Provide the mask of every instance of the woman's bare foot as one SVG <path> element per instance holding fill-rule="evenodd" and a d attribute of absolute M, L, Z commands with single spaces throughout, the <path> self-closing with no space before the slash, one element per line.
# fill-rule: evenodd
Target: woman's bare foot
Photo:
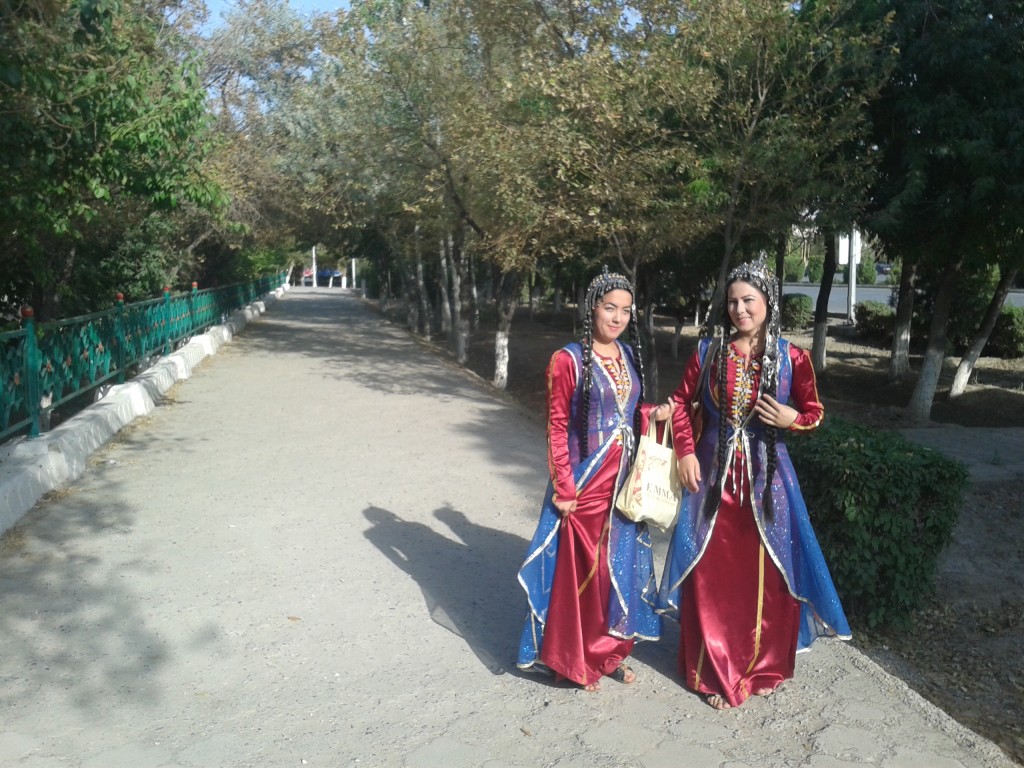
<path fill-rule="evenodd" d="M 731 705 L 725 697 L 718 694 L 710 694 L 705 697 L 706 702 L 713 708 L 717 710 L 723 710 L 731 708 Z"/>
<path fill-rule="evenodd" d="M 591 683 L 585 684 L 581 686 L 582 690 L 592 693 L 596 693 L 600 691 L 600 683 L 595 681 Z"/>
<path fill-rule="evenodd" d="M 753 695 L 758 696 L 770 696 L 775 692 L 775 688 L 763 688 L 754 690 Z"/>

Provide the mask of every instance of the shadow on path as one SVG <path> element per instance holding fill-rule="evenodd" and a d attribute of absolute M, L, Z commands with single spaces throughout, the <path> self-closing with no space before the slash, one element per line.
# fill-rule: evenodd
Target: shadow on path
<path fill-rule="evenodd" d="M 364 515 L 373 524 L 364 535 L 415 581 L 422 591 L 430 617 L 438 624 L 463 639 L 484 666 L 494 674 L 503 674 L 514 668 L 514 654 L 526 604 L 515 580 L 515 575 L 529 542 L 517 536 L 473 523 L 463 513 L 447 505 L 434 511 L 434 517 L 445 524 L 459 540 L 448 538 L 422 523 L 404 520 L 389 510 L 374 506 L 364 509 Z"/>
<path fill-rule="evenodd" d="M 157 705 L 163 694 L 151 681 L 158 670 L 167 664 L 173 649 L 147 626 L 144 609 L 132 587 L 134 580 L 152 578 L 154 566 L 141 551 L 124 563 L 114 564 L 103 554 L 102 539 L 131 537 L 139 514 L 128 501 L 111 502 L 112 492 L 100 501 L 81 493 L 61 500 L 60 505 L 40 504 L 0 538 L 0 591 L 4 597 L 0 623 L 7 672 L 0 686 L 0 708 L 12 712 L 28 698 L 65 698 L 87 715 L 99 716 L 98 701 L 131 696 L 136 705 Z"/>

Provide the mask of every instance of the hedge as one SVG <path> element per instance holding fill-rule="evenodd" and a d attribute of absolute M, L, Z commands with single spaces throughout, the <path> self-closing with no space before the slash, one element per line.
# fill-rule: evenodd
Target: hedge
<path fill-rule="evenodd" d="M 854 309 L 857 333 L 864 338 L 884 342 L 891 340 L 894 332 L 895 322 L 895 310 L 887 304 L 873 301 L 858 302 Z"/>
<path fill-rule="evenodd" d="M 969 476 L 964 465 L 933 450 L 913 444 L 896 433 L 878 431 L 833 418 L 813 432 L 791 437 L 787 443 L 816 531 L 838 591 L 849 617 L 873 627 L 885 624 L 899 625 L 933 593 L 938 556 L 951 539 Z"/>
<path fill-rule="evenodd" d="M 783 328 L 789 330 L 799 330 L 808 327 L 813 322 L 814 310 L 812 301 L 809 295 L 796 293 L 798 294 L 783 294 L 781 302 L 781 308 L 780 321 Z"/>
<path fill-rule="evenodd" d="M 1004 306 L 984 350 L 987 355 L 1003 358 L 1010 359 L 1024 356 L 1024 307 Z"/>

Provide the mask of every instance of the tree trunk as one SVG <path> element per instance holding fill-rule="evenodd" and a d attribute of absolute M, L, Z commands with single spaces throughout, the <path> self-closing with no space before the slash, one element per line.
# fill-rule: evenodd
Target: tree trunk
<path fill-rule="evenodd" d="M 477 279 L 477 271 L 474 267 L 473 257 L 471 252 L 466 252 L 465 256 L 466 266 L 464 278 L 469 289 L 469 309 L 467 316 L 471 318 L 470 334 L 478 331 L 480 323 L 479 302 Z"/>
<path fill-rule="evenodd" d="M 638 323 L 643 337 L 643 355 L 646 372 L 646 382 L 645 401 L 654 402 L 658 399 L 659 377 L 659 368 L 657 355 L 654 310 L 656 305 L 648 300 L 644 305 L 642 322 Z"/>
<path fill-rule="evenodd" d="M 424 268 L 420 245 L 421 243 L 418 223 L 415 228 L 415 282 L 418 295 L 420 308 L 419 331 L 427 341 L 430 341 L 432 321 L 430 315 L 430 305 L 426 283 L 424 277 Z"/>
<path fill-rule="evenodd" d="M 553 310 L 556 315 L 561 313 L 563 303 L 562 272 L 560 264 L 557 262 L 554 268 L 553 285 Z"/>
<path fill-rule="evenodd" d="M 439 268 L 438 282 L 440 309 L 439 313 L 440 319 L 440 329 L 442 334 L 449 335 L 452 325 L 452 310 L 449 295 L 449 272 L 450 250 L 449 242 L 447 237 L 441 237 L 439 251 Z"/>
<path fill-rule="evenodd" d="M 453 295 L 452 307 L 453 309 L 452 324 L 454 339 L 453 349 L 457 362 L 464 366 L 468 359 L 468 347 L 472 314 L 472 277 L 470 273 L 467 255 L 464 248 L 464 233 L 461 220 L 456 226 L 451 239 L 451 248 Z"/>
<path fill-rule="evenodd" d="M 59 264 L 51 263 L 55 277 L 54 282 L 41 287 L 33 292 L 34 309 L 36 322 L 39 323 L 62 319 L 61 296 L 59 286 L 73 284 L 72 278 L 77 257 L 77 248 L 73 245 Z"/>
<path fill-rule="evenodd" d="M 945 356 L 947 329 L 954 291 L 960 275 L 960 264 L 947 270 L 939 286 L 936 296 L 929 330 L 928 343 L 921 369 L 907 409 L 911 420 L 916 423 L 923 423 L 929 420 L 934 397 Z"/>
<path fill-rule="evenodd" d="M 961 360 L 956 371 L 951 389 L 948 398 L 953 399 L 963 394 L 976 364 L 996 324 L 1001 310 L 1009 291 L 1015 280 L 1018 270 L 1014 269 L 1002 269 L 1000 278 L 980 327 Z"/>
<path fill-rule="evenodd" d="M 781 298 L 781 287 L 784 280 L 785 270 L 785 259 L 787 251 L 788 240 L 787 233 L 782 232 L 777 236 L 776 245 L 776 258 L 775 271 L 780 287 L 780 300 Z"/>
<path fill-rule="evenodd" d="M 404 276 L 407 313 L 407 327 L 410 332 L 418 334 L 422 320 L 420 313 L 420 301 L 415 273 L 415 264 L 410 264 L 406 265 L 403 259 L 402 266 Z"/>
<path fill-rule="evenodd" d="M 836 241 L 833 229 L 829 228 L 823 232 L 825 243 L 825 251 L 823 272 L 815 309 L 813 335 L 811 355 L 813 368 L 819 374 L 826 370 L 827 362 L 828 305 L 837 267 Z"/>
<path fill-rule="evenodd" d="M 681 316 L 676 318 L 671 350 L 672 357 L 675 361 L 679 359 L 679 345 L 681 338 L 682 330 L 684 326 L 684 321 Z"/>
<path fill-rule="evenodd" d="M 508 381 L 509 347 L 510 331 L 521 289 L 522 277 L 519 272 L 506 272 L 501 275 L 497 293 L 497 329 L 495 337 L 495 372 L 493 381 L 494 387 L 505 391 Z"/>
<path fill-rule="evenodd" d="M 915 292 L 916 272 L 916 263 L 905 260 L 902 268 L 893 333 L 893 338 L 888 380 L 893 383 L 907 380 L 910 376 L 909 348 L 911 337 L 911 329 Z"/>
<path fill-rule="evenodd" d="M 714 319 L 721 317 L 725 299 L 726 282 L 730 271 L 733 253 L 735 249 L 733 238 L 732 226 L 728 222 L 724 230 L 724 241 L 723 256 L 720 264 L 718 276 L 710 303 L 707 322 L 714 322 Z"/>

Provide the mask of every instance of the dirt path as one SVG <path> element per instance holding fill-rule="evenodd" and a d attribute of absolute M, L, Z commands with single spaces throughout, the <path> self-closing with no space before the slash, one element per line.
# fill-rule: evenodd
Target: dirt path
<path fill-rule="evenodd" d="M 675 676 L 672 627 L 661 643 L 641 645 L 635 659 L 640 681 L 629 687 L 608 683 L 598 696 L 517 674 L 511 663 L 524 606 L 514 575 L 534 525 L 545 476 L 543 426 L 337 290 L 295 289 L 178 388 L 154 413 L 100 452 L 76 486 L 41 503 L 1 542 L 0 568 L 0 765 L 87 768 L 345 766 L 590 766 L 614 768 L 625 766 L 837 766 L 1006 768 L 1012 764 L 994 745 L 953 721 L 848 644 L 824 642 L 798 659 L 797 677 L 774 696 L 731 712 L 716 713 L 683 688 Z"/>

